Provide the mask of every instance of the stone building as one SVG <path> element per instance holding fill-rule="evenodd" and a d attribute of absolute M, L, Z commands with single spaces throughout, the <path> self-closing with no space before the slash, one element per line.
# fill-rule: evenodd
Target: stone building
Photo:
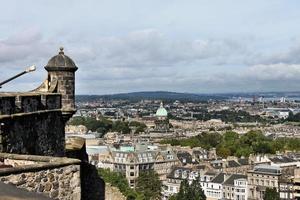
<path fill-rule="evenodd" d="M 280 168 L 275 166 L 265 165 L 257 165 L 259 166 L 255 166 L 253 170 L 249 170 L 247 176 L 248 174 L 248 198 L 251 199 L 255 199 L 260 200 L 258 199 L 263 199 L 266 189 L 267 188 L 276 188 L 277 191 L 279 191 L 279 181 L 282 174 Z"/>
<path fill-rule="evenodd" d="M 64 55 L 63 48 L 61 48 L 59 54 L 51 58 L 45 67 L 48 73 L 47 78 L 38 88 L 30 92 L 16 93 L 0 93 L 0 136 L 0 146 L 1 152 L 24 154 L 62 156 L 64 155 L 65 141 L 65 124 L 76 111 L 75 104 L 75 72 L 77 68 L 74 62 L 68 56 Z"/>
<path fill-rule="evenodd" d="M 75 103 L 75 74 L 77 67 L 72 59 L 64 54 L 63 48 L 61 48 L 59 53 L 51 58 L 45 67 L 46 71 L 48 72 L 46 80 L 36 89 L 30 92 L 8 93 L 0 92 L 0 173 L 1 181 L 12 184 L 30 191 L 37 191 L 49 197 L 53 197 L 59 199 L 104 199 L 103 188 L 103 182 L 98 178 L 96 168 L 88 164 L 85 154 L 85 143 L 77 148 L 70 149 L 66 153 L 65 142 L 65 124 L 72 116 L 76 112 Z M 69 180 L 55 182 L 50 182 L 48 175 L 59 179 L 64 170 L 68 170 L 68 174 L 76 173 L 77 180 L 73 181 Z M 11 157 L 14 163 L 19 163 L 18 166 L 11 164 L 5 164 Z M 69 156 L 76 159 L 62 158 L 58 157 Z M 36 177 L 42 177 L 42 181 L 36 180 Z M 30 184 L 31 180 L 35 180 L 34 184 Z M 63 191 L 71 191 L 67 194 Z M 76 183 L 76 190 L 73 183 Z"/>
<path fill-rule="evenodd" d="M 295 169 L 295 174 L 293 180 L 294 192 L 293 194 L 295 199 L 300 199 L 300 169 Z"/>
<path fill-rule="evenodd" d="M 238 200 L 246 200 L 248 199 L 247 192 L 247 177 L 246 175 L 236 174 L 232 174 L 223 184 L 223 195 L 225 199 Z"/>
<path fill-rule="evenodd" d="M 125 175 L 131 188 L 134 188 L 136 184 L 136 180 L 139 176 L 140 172 L 148 170 L 153 170 L 157 172 L 161 180 L 166 179 L 166 175 L 170 172 L 171 168 L 179 164 L 176 154 L 170 149 L 151 149 L 146 145 L 142 145 L 145 147 L 141 147 L 141 145 L 134 146 L 122 146 L 118 149 L 109 148 L 110 150 L 99 155 L 99 162 L 98 167 L 103 168 L 107 168 L 112 171 L 119 172 Z"/>
<path fill-rule="evenodd" d="M 166 200 L 171 196 L 178 193 L 180 188 L 180 185 L 183 180 L 187 180 L 190 182 L 197 179 L 200 175 L 200 172 L 190 167 L 174 167 L 171 172 L 167 175 L 167 178 L 163 183 L 162 193 L 163 195 L 162 199 Z"/>
<path fill-rule="evenodd" d="M 160 106 L 156 112 L 155 117 L 156 117 L 155 122 L 155 131 L 160 132 L 168 132 L 169 130 L 169 123 L 168 114 L 167 110 L 163 107 L 163 103 L 161 102 Z"/>

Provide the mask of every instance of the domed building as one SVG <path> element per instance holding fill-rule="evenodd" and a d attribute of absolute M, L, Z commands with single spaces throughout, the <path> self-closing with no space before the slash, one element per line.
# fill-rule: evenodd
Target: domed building
<path fill-rule="evenodd" d="M 169 130 L 169 125 L 168 114 L 167 110 L 163 107 L 163 103 L 161 102 L 160 106 L 156 112 L 155 117 L 156 117 L 155 122 L 155 131 L 160 132 L 168 132 Z"/>

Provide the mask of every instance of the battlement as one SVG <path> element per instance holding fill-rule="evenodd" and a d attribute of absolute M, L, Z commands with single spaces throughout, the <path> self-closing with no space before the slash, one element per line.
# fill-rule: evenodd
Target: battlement
<path fill-rule="evenodd" d="M 26 92 L 24 93 L 0 93 L 0 118 L 9 117 L 8 115 L 20 114 L 23 113 L 29 113 L 41 111 L 45 111 L 56 110 L 61 109 L 61 94 L 55 93 L 46 93 Z"/>
<path fill-rule="evenodd" d="M 59 156 L 63 156 L 65 151 L 64 148 L 65 135 L 64 130 L 65 123 L 71 115 L 63 113 L 62 108 L 62 95 L 58 93 L 34 92 L 23 92 L 21 93 L 0 93 L 0 152 L 4 152 L 26 154 L 42 155 Z"/>

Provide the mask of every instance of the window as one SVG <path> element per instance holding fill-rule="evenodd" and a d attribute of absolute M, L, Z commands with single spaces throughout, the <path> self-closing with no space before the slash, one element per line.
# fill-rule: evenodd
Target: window
<path fill-rule="evenodd" d="M 134 166 L 132 165 L 131 164 L 130 169 L 134 169 Z"/>
<path fill-rule="evenodd" d="M 134 172 L 130 172 L 130 176 L 134 176 Z"/>

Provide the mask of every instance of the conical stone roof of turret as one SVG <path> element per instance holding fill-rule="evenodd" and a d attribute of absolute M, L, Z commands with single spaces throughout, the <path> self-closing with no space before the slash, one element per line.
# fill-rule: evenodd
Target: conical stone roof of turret
<path fill-rule="evenodd" d="M 48 62 L 45 68 L 48 71 L 75 71 L 78 69 L 74 62 L 71 58 L 64 54 L 64 49 L 65 48 L 61 47 L 59 52 L 58 55 L 53 56 Z"/>

